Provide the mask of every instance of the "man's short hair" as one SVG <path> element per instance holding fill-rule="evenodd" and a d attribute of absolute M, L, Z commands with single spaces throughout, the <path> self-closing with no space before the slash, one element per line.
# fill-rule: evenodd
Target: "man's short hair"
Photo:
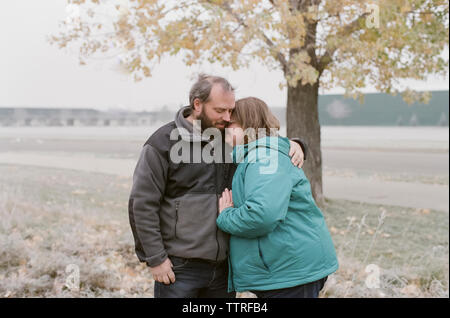
<path fill-rule="evenodd" d="M 225 92 L 234 92 L 234 88 L 225 78 L 217 76 L 213 76 L 204 74 L 200 74 L 198 78 L 196 83 L 191 88 L 189 97 L 190 105 L 193 109 L 195 99 L 199 99 L 203 103 L 208 102 L 212 88 L 214 84 L 220 84 Z"/>

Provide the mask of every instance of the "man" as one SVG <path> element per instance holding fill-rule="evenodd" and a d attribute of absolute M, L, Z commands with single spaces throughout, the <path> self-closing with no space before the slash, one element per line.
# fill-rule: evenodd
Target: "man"
<path fill-rule="evenodd" d="M 234 164 L 225 160 L 227 155 L 225 147 L 224 138 L 220 138 L 221 160 L 210 162 L 194 160 L 196 149 L 202 152 L 212 139 L 196 135 L 196 122 L 201 121 L 200 131 L 216 127 L 222 134 L 230 120 L 230 116 L 235 106 L 234 90 L 227 80 L 220 77 L 201 75 L 190 91 L 190 105 L 179 110 L 174 120 L 158 129 L 147 141 L 144 145 L 134 173 L 132 190 L 129 201 L 129 218 L 135 242 L 135 250 L 140 261 L 147 263 L 155 281 L 154 298 L 164 297 L 189 298 L 195 297 L 222 298 L 235 297 L 235 293 L 227 293 L 228 258 L 228 235 L 217 228 L 218 204 L 219 197 L 225 188 L 230 189 L 233 175 L 236 168 Z M 291 142 L 291 154 L 293 163 L 299 166 L 303 164 L 303 151 L 298 142 Z M 191 150 L 182 161 L 174 160 L 173 146 L 182 142 Z M 173 138 L 173 131 L 180 132 L 177 138 Z"/>

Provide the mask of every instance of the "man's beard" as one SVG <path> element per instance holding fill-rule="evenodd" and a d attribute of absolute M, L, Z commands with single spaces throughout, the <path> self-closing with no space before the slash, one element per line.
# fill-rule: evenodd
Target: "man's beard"
<path fill-rule="evenodd" d="M 225 130 L 220 128 L 215 127 L 213 123 L 210 119 L 205 113 L 203 110 L 198 117 L 198 118 L 196 119 L 201 121 L 201 130 L 203 131 L 209 128 L 215 128 L 220 130 L 221 131 Z M 227 124 L 227 122 L 221 122 L 218 124 L 224 124 L 225 127 Z"/>
<path fill-rule="evenodd" d="M 202 132 L 207 129 L 210 128 L 214 127 L 212 122 L 205 113 L 203 110 L 198 117 L 198 118 L 196 119 L 201 121 L 201 128 Z"/>
<path fill-rule="evenodd" d="M 203 110 L 202 111 L 198 117 L 198 118 L 196 119 L 201 121 L 201 128 L 202 132 L 209 128 L 214 128 L 219 130 L 222 136 L 223 137 L 224 137 L 225 129 L 227 123 L 225 122 L 223 122 L 225 126 L 224 127 L 223 129 L 222 129 L 215 127 L 213 123 Z"/>

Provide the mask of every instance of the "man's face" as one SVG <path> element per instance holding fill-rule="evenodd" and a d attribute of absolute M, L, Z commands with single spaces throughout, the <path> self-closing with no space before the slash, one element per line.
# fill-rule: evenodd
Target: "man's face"
<path fill-rule="evenodd" d="M 201 121 L 202 130 L 209 128 L 217 128 L 223 132 L 226 127 L 230 121 L 231 114 L 235 106 L 235 97 L 233 92 L 224 91 L 221 85 L 215 83 L 211 90 L 209 101 L 205 103 L 199 103 L 201 107 L 196 107 L 196 111 L 199 112 L 197 119 Z"/>

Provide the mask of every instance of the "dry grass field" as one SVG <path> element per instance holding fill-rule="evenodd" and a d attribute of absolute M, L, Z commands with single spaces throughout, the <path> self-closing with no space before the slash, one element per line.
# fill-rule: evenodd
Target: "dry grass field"
<path fill-rule="evenodd" d="M 0 165 L 0 297 L 153 297 L 153 282 L 147 267 L 137 261 L 134 251 L 133 241 L 128 221 L 127 202 L 132 179 L 111 175 L 70 170 L 16 165 Z M 330 200 L 323 210 L 338 253 L 340 268 L 328 281 L 320 296 L 329 297 L 449 297 L 449 222 L 448 213 L 425 209 L 404 208 L 357 203 L 343 200 Z M 67 288 L 66 283 L 70 273 L 70 264 L 75 264 L 79 269 L 79 289 Z M 371 274 L 369 264 L 376 264 L 379 275 L 379 288 L 369 288 Z M 245 293 L 238 297 L 248 297 L 253 295 Z"/>

